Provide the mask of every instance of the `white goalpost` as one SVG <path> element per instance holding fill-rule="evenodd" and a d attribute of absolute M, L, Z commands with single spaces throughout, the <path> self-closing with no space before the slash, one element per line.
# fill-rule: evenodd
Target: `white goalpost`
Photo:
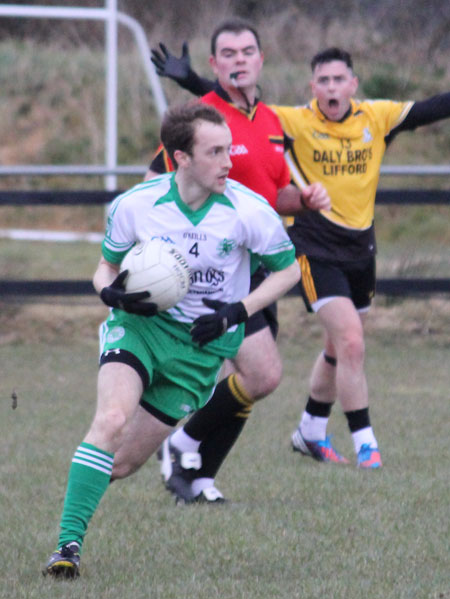
<path fill-rule="evenodd" d="M 144 30 L 138 21 L 117 10 L 117 0 L 105 0 L 104 8 L 68 7 L 57 7 L 5 4 L 0 4 L 0 17 L 47 19 L 88 20 L 103 21 L 105 25 L 105 71 L 105 160 L 103 165 L 28 165 L 0 166 L 0 176 L 16 175 L 35 176 L 80 174 L 88 176 L 103 175 L 105 189 L 111 191 L 117 189 L 117 174 L 142 174 L 146 167 L 141 165 L 119 167 L 117 163 L 118 156 L 117 131 L 118 107 L 117 96 L 118 89 L 117 66 L 117 33 L 119 24 L 125 26 L 132 34 L 141 58 L 147 81 L 154 99 L 156 109 L 160 119 L 167 108 L 167 102 L 158 76 L 150 59 L 150 48 Z M 61 232 L 27 231 L 16 229 L 0 229 L 0 237 L 15 239 L 26 239 L 60 241 L 86 240 L 97 242 L 97 236 L 87 236 L 82 234 Z"/>

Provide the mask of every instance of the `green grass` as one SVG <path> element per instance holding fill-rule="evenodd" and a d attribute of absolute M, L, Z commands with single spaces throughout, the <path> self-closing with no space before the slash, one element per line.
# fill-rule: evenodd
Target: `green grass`
<path fill-rule="evenodd" d="M 2 279 L 16 279 L 20 280 L 37 279 L 62 279 L 91 279 L 100 258 L 101 252 L 100 245 L 83 242 L 58 243 L 21 241 L 0 239 L 0 270 Z"/>
<path fill-rule="evenodd" d="M 315 318 L 306 316 L 296 299 L 282 300 L 282 329 L 280 341 L 286 371 L 281 385 L 273 396 L 257 405 L 242 437 L 219 474 L 218 485 L 232 501 L 221 507 L 201 506 L 177 507 L 162 486 L 154 457 L 137 475 L 111 486 L 92 521 L 84 548 L 81 579 L 71 583 L 44 579 L 39 572 L 56 542 L 68 466 L 73 452 L 89 424 L 94 410 L 97 348 L 95 327 L 63 328 L 44 342 L 46 328 L 39 329 L 37 308 L 18 307 L 1 321 L 4 334 L 12 326 L 23 329 L 24 341 L 0 345 L 2 369 L 0 435 L 1 454 L 0 489 L 2 568 L 1 598 L 172 599 L 257 599 L 324 599 L 433 599 L 450 597 L 448 577 L 448 485 L 449 473 L 448 428 L 448 365 L 444 357 L 450 346 L 449 309 L 441 311 L 435 335 L 419 323 L 434 310 L 421 305 L 386 308 L 381 304 L 370 317 L 367 345 L 367 363 L 372 419 L 382 452 L 385 468 L 376 472 L 359 472 L 353 465 L 340 467 L 321 465 L 290 451 L 289 437 L 304 405 L 309 370 L 320 344 Z M 351 458 L 352 445 L 341 410 L 337 406 L 329 423 L 337 448 Z M 54 318 L 65 322 L 71 307 L 54 308 Z M 399 315 L 418 325 L 407 331 Z M 18 409 L 12 410 L 11 391 L 16 390 Z M 73 324 L 82 324 L 83 318 L 76 313 Z"/>
<path fill-rule="evenodd" d="M 218 509 L 202 506 L 177 508 L 162 487 L 155 458 L 131 479 L 112 485 L 94 517 L 85 545 L 82 578 L 74 583 L 45 580 L 39 572 L 55 546 L 68 466 L 73 452 L 89 424 L 94 410 L 97 348 L 96 326 L 105 310 L 94 307 L 96 299 L 58 304 L 50 297 L 44 305 L 0 304 L 0 360 L 2 365 L 0 415 L 1 599 L 73 598 L 96 599 L 299 599 L 449 599 L 448 482 L 449 477 L 448 420 L 450 326 L 448 309 L 440 298 L 413 302 L 380 300 L 368 328 L 367 363 L 372 419 L 385 462 L 381 472 L 359 472 L 353 467 L 328 467 L 291 453 L 288 439 L 304 404 L 310 367 L 320 346 L 318 326 L 292 299 L 281 303 L 286 312 L 280 338 L 286 374 L 277 392 L 257 406 L 242 438 L 222 469 L 217 484 L 233 502 Z M 103 54 L 96 49 L 74 48 L 62 53 L 58 45 L 5 42 L 0 45 L 2 95 L 0 132 L 5 145 L 4 163 L 97 163 L 103 161 Z M 448 276 L 448 208 L 381 208 L 377 212 L 380 276 Z M 136 52 L 120 51 L 119 163 L 147 163 L 156 146 L 158 123 Z M 0 241 L 2 278 L 91 278 L 100 249 L 89 244 L 53 244 Z M 314 49 L 293 52 L 297 63 L 286 64 L 285 24 L 279 25 L 279 42 L 270 22 L 262 99 L 295 104 L 309 99 L 307 64 L 298 65 L 298 56 L 305 62 Z M 0 211 L 3 226 L 82 230 L 102 230 L 103 208 L 6 208 Z M 441 124 L 398 137 L 386 157 L 386 163 L 441 163 L 450 146 L 446 127 Z M 10 178 L 1 180 L 5 189 L 102 187 L 102 178 Z M 351 457 L 353 448 L 343 415 L 337 406 L 329 424 L 339 450 Z M 364 80 L 374 85 L 381 71 L 371 51 L 360 52 L 358 61 Z M 448 88 L 447 80 L 435 79 L 431 71 L 413 94 L 418 100 Z M 197 35 L 192 44 L 195 67 L 204 66 L 208 46 Z M 296 40 L 317 39 L 309 19 L 294 25 Z M 190 97 L 171 82 L 162 81 L 170 100 Z M 409 186 L 447 186 L 444 179 L 408 179 Z M 399 179 L 382 179 L 383 187 L 404 185 Z M 17 392 L 18 409 L 12 410 L 12 390 Z M 170 49 L 178 47 L 164 37 Z M 308 35 L 297 35 L 301 26 Z"/>

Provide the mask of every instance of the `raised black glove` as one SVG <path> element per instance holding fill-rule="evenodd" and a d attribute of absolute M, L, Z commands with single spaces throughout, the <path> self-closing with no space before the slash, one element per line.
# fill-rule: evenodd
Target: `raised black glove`
<path fill-rule="evenodd" d="M 162 43 L 159 44 L 161 51 L 154 49 L 151 50 L 151 60 L 155 66 L 158 75 L 170 78 L 181 84 L 187 80 L 191 71 L 189 51 L 187 42 L 184 42 L 182 46 L 182 54 L 180 58 L 176 57 L 167 50 L 166 46 Z"/>
<path fill-rule="evenodd" d="M 182 87 L 197 96 L 203 96 L 215 88 L 215 82 L 199 76 L 191 69 L 188 43 L 184 42 L 182 48 L 182 56 L 178 58 L 171 54 L 163 43 L 159 44 L 161 51 L 154 49 L 151 50 L 152 55 L 151 60 L 155 66 L 158 75 L 168 77 L 174 80 Z"/>
<path fill-rule="evenodd" d="M 245 307 L 242 302 L 228 303 L 217 300 L 203 299 L 203 303 L 208 307 L 213 309 L 215 312 L 201 316 L 194 320 L 193 326 L 191 330 L 191 338 L 201 346 L 218 338 L 226 332 L 231 326 L 244 322 L 249 318 Z"/>
<path fill-rule="evenodd" d="M 144 302 L 142 300 L 150 297 L 149 291 L 127 293 L 125 289 L 124 281 L 129 271 L 123 270 L 110 285 L 103 288 L 100 293 L 100 297 L 105 304 L 111 307 L 118 308 L 133 314 L 145 316 L 153 316 L 158 312 L 156 303 Z"/>

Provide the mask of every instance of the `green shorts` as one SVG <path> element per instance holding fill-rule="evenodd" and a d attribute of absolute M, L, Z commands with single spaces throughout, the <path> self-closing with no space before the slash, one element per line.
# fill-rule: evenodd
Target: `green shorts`
<path fill-rule="evenodd" d="M 167 415 L 169 419 L 159 418 L 171 424 L 183 418 L 190 413 L 199 409 L 207 402 L 214 390 L 223 359 L 198 347 L 176 338 L 158 325 L 158 316 L 150 318 L 128 314 L 120 310 L 112 310 L 110 317 L 100 326 L 100 364 L 113 361 L 126 363 L 133 367 L 141 377 L 144 387 L 141 403 L 150 405 L 157 410 L 148 409 L 152 413 Z"/>

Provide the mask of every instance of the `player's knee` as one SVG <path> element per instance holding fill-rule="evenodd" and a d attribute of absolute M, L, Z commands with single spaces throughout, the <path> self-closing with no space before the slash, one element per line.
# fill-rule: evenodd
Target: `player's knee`
<path fill-rule="evenodd" d="M 272 367 L 265 378 L 265 396 L 273 392 L 279 385 L 281 381 L 282 375 L 282 366 L 280 362 Z"/>
<path fill-rule="evenodd" d="M 117 439 L 120 438 L 127 423 L 127 416 L 125 412 L 119 408 L 114 407 L 103 411 L 101 414 L 97 414 L 91 428 L 95 433 L 97 435 L 109 440 Z"/>
<path fill-rule="evenodd" d="M 259 371 L 243 377 L 243 383 L 249 395 L 255 400 L 262 399 L 274 391 L 280 384 L 282 376 L 282 367 L 281 362 L 275 361 L 272 365 L 264 368 Z"/>
<path fill-rule="evenodd" d="M 356 365 L 364 362 L 365 350 L 365 346 L 363 336 L 357 332 L 348 331 L 343 337 L 340 344 L 340 349 L 338 359 L 338 364 L 340 360 Z"/>

